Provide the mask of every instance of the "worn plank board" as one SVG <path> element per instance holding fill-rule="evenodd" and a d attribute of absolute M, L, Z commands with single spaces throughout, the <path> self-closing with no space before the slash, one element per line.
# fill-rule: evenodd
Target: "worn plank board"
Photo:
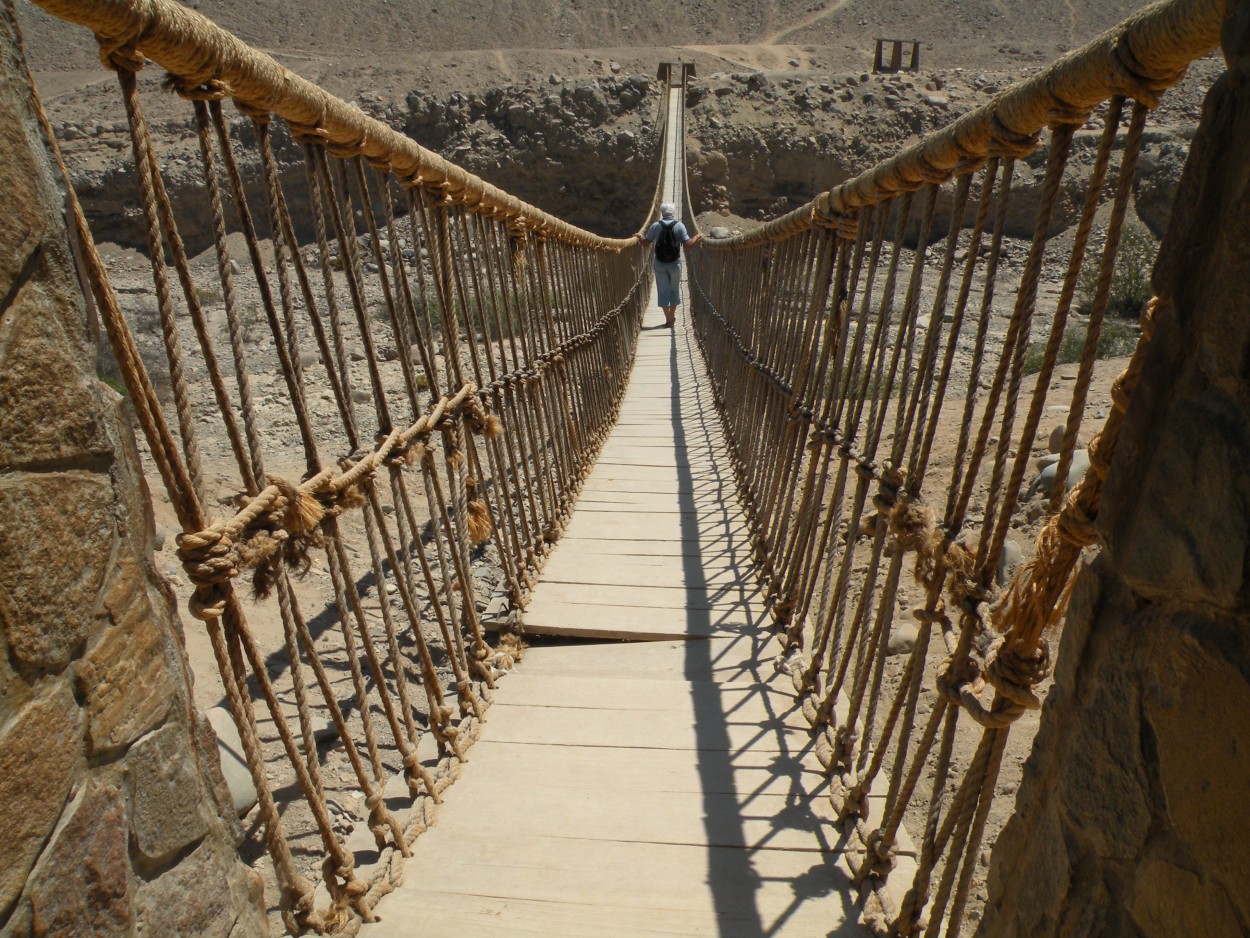
<path fill-rule="evenodd" d="M 597 710 L 506 705 L 501 698 L 490 714 L 490 738 L 498 741 L 559 745 L 623 747 L 642 750 L 674 749 L 734 752 L 750 747 L 762 752 L 788 751 L 792 744 L 783 742 L 777 734 L 788 727 L 807 736 L 808 724 L 799 711 L 755 720 L 749 712 L 737 713 L 729 720 L 715 703 L 709 702 L 697 713 L 675 714 L 642 710 Z"/>
<path fill-rule="evenodd" d="M 749 749 L 731 754 L 707 752 L 693 759 L 687 750 L 651 749 L 641 759 L 638 750 L 620 747 L 587 747 L 510 743 L 492 739 L 489 746 L 473 749 L 473 773 L 497 774 L 508 779 L 516 790 L 563 789 L 591 785 L 605 794 L 624 789 L 642 792 L 737 793 L 747 797 L 754 793 L 788 795 L 798 788 L 815 797 L 828 791 L 823 772 L 811 751 L 796 753 L 766 752 Z"/>
<path fill-rule="evenodd" d="M 526 632 L 535 635 L 551 635 L 610 640 L 614 639 L 648 641 L 686 637 L 703 638 L 720 633 L 736 633 L 759 628 L 766 620 L 765 614 L 746 607 L 721 610 L 679 610 L 547 602 L 538 595 L 525 610 L 524 619 Z"/>
<path fill-rule="evenodd" d="M 360 935 L 378 938 L 410 938 L 415 935 L 454 936 L 458 938 L 560 938 L 748 938 L 781 934 L 779 927 L 798 938 L 864 936 L 868 933 L 855 923 L 848 923 L 844 910 L 854 903 L 845 888 L 837 893 L 836 913 L 814 909 L 814 903 L 795 902 L 796 908 L 780 914 L 775 925 L 762 922 L 758 911 L 730 914 L 719 907 L 685 911 L 629 908 L 599 902 L 590 897 L 559 903 L 533 899 L 413 890 L 399 890 L 385 900 L 378 925 L 365 926 Z"/>
<path fill-rule="evenodd" d="M 508 694 L 500 700 L 500 706 L 551 706 L 569 709 L 652 710 L 675 714 L 715 710 L 729 715 L 750 708 L 752 714 L 780 716 L 796 709 L 794 694 L 781 683 L 763 684 L 753 680 L 715 682 L 698 680 L 679 681 L 633 676 L 620 676 L 606 682 L 601 676 L 585 676 L 574 673 L 556 674 L 530 674 L 526 668 L 507 678 Z"/>
<path fill-rule="evenodd" d="M 543 675 L 574 674 L 589 676 L 645 676 L 651 679 L 667 679 L 680 682 L 692 680 L 735 681 L 745 680 L 780 681 L 789 679 L 775 674 L 770 652 L 777 647 L 767 633 L 748 631 L 737 634 L 726 633 L 698 641 L 673 640 L 638 643 L 632 642 L 538 644 L 526 650 L 524 664 L 526 673 Z"/>
<path fill-rule="evenodd" d="M 692 556 L 688 565 L 679 557 L 633 556 L 628 564 L 622 564 L 620 556 L 592 553 L 579 556 L 571 552 L 551 557 L 543 572 L 544 583 L 604 585 L 628 585 L 642 582 L 656 587 L 679 588 L 702 591 L 715 590 L 749 581 L 753 575 L 751 568 L 738 565 L 730 558 L 707 562 Z"/>

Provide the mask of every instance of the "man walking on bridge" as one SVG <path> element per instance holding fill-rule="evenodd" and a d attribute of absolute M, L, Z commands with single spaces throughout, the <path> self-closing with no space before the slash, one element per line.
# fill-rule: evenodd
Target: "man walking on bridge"
<path fill-rule="evenodd" d="M 640 243 L 652 243 L 655 247 L 653 262 L 659 304 L 665 313 L 667 328 L 673 328 L 676 310 L 681 301 L 681 249 L 694 247 L 703 235 L 698 234 L 691 238 L 684 224 L 675 218 L 675 205 L 669 201 L 660 205 L 661 219 L 652 224 L 645 235 L 635 235 Z"/>

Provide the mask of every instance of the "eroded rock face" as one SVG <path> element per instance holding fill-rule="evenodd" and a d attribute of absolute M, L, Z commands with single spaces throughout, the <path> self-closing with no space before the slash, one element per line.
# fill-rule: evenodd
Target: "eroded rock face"
<path fill-rule="evenodd" d="M 758 220 L 792 210 L 988 100 L 1001 87 L 998 81 L 956 70 L 927 82 L 947 89 L 940 93 L 928 90 L 923 76 L 739 72 L 704 75 L 687 89 L 687 158 L 692 200 L 697 212 L 725 212 Z M 662 85 L 646 76 L 616 74 L 597 77 L 533 79 L 475 91 L 411 91 L 394 101 L 363 91 L 357 101 L 365 112 L 518 197 L 592 231 L 615 237 L 634 230 L 654 188 Z M 85 203 L 98 238 L 146 250 L 141 221 L 130 208 L 137 192 L 123 123 L 116 122 L 89 136 L 66 124 L 76 187 Z M 1133 190 L 1137 212 L 1157 236 L 1165 230 L 1192 128 L 1188 90 L 1151 117 Z M 176 207 L 182 236 L 193 254 L 210 247 L 211 235 L 200 165 L 189 118 L 164 121 L 159 128 L 165 181 Z M 1053 235 L 1073 226 L 1079 214 L 1101 134 L 1098 116 L 1076 133 L 1049 229 Z M 311 241 L 313 232 L 303 153 L 280 120 L 269 131 L 297 235 Z M 1018 162 L 1006 218 L 1008 236 L 1031 237 L 1039 205 L 1046 154 L 1039 151 Z M 232 117 L 230 130 L 249 192 L 262 191 L 253 127 L 247 118 Z M 933 238 L 943 237 L 950 208 L 950 192 L 939 194 Z M 254 219 L 262 236 L 267 236 L 267 212 L 259 211 Z M 1119 162 L 1112 162 L 1106 189 L 1114 185 Z M 967 209 L 966 226 L 975 219 L 975 198 Z M 916 238 L 920 222 L 914 218 L 907 235 Z M 375 210 L 382 210 L 373 178 Z"/>
<path fill-rule="evenodd" d="M 1159 322 L 1119 439 L 1097 522 L 1106 544 L 1103 554 L 1080 575 L 1058 657 L 1059 666 L 1012 819 L 997 842 L 990 874 L 990 898 L 979 934 L 999 938 L 1094 934 L 1164 936 L 1242 934 L 1250 918 L 1250 641 L 1250 493 L 1242 467 L 1250 454 L 1250 321 L 1246 317 L 1245 274 L 1250 265 L 1250 2 L 1232 2 L 1223 38 L 1232 73 L 1212 89 L 1155 271 L 1154 289 L 1172 303 Z"/>
<path fill-rule="evenodd" d="M 233 850 L 236 821 L 223 819 L 206 766 L 216 749 L 187 719 L 191 696 L 175 614 L 152 570 L 153 523 L 133 437 L 111 391 L 96 378 L 94 349 L 63 223 L 63 199 L 35 121 L 7 7 L 0 11 L 0 187 L 5 194 L 6 222 L 0 229 L 0 728 L 0 934 L 8 938 L 30 935 L 131 936 L 136 929 L 136 893 L 141 882 L 203 883 L 224 913 L 187 918 L 188 926 L 150 934 L 262 935 L 266 926 L 250 876 Z M 215 856 L 212 874 L 195 857 Z"/>

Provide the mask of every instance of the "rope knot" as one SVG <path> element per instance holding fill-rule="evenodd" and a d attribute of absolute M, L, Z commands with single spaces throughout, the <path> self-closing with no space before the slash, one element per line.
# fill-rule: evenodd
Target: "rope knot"
<path fill-rule="evenodd" d="M 866 460 L 862 460 L 856 463 L 855 471 L 858 476 L 866 482 L 872 481 L 876 476 L 876 467 L 873 462 Z M 847 453 L 848 456 L 852 454 Z"/>
<path fill-rule="evenodd" d="M 270 123 L 272 119 L 272 114 L 269 108 L 263 106 L 250 103 L 236 98 L 234 102 L 236 108 L 242 115 L 251 119 L 258 124 L 264 125 Z"/>
<path fill-rule="evenodd" d="M 168 73 L 162 82 L 162 89 L 174 93 L 185 100 L 196 101 L 219 101 L 226 97 L 228 93 L 226 84 L 218 78 L 210 78 L 206 80 L 194 80 Z"/>
<path fill-rule="evenodd" d="M 329 139 L 329 132 L 318 125 L 301 124 L 288 121 L 288 127 L 294 141 L 301 144 L 325 146 Z"/>
<path fill-rule="evenodd" d="M 1051 672 L 1051 657 L 1049 643 L 1042 641 L 1032 655 L 1022 654 L 1015 646 L 1000 639 L 992 645 L 987 655 L 986 679 L 1002 695 L 1025 709 L 1040 709 L 1041 702 L 1034 689 Z"/>
<path fill-rule="evenodd" d="M 1006 127 L 997 113 L 991 116 L 991 141 L 987 149 L 986 155 L 997 159 L 1021 159 L 1030 155 L 1040 146 L 1040 132 L 1032 134 L 1020 134 Z"/>
<path fill-rule="evenodd" d="M 281 508 L 281 524 L 283 529 L 291 534 L 298 535 L 304 534 L 315 529 L 325 515 L 324 508 L 315 497 L 288 480 L 276 475 L 266 475 L 266 483 L 279 489 L 280 500 L 274 508 Z"/>
<path fill-rule="evenodd" d="M 1004 695 L 997 697 L 991 707 L 986 707 L 979 698 L 986 684 L 980 663 L 974 656 L 966 656 L 958 665 L 953 658 L 948 658 L 937 674 L 936 687 L 950 702 L 963 708 L 973 720 L 986 729 L 997 729 L 1004 728 L 1015 722 L 1026 708 Z"/>
<path fill-rule="evenodd" d="M 144 27 L 139 27 L 133 34 L 117 37 L 105 37 L 97 34 L 100 60 L 105 68 L 111 71 L 122 71 L 136 73 L 146 65 L 145 56 L 132 45 L 142 33 Z"/>
<path fill-rule="evenodd" d="M 894 838 L 887 836 L 884 828 L 878 828 L 869 833 L 865 843 L 867 854 L 865 858 L 864 872 L 882 880 L 893 870 L 897 862 Z"/>
<path fill-rule="evenodd" d="M 950 625 L 950 619 L 945 613 L 945 608 L 944 604 L 939 598 L 937 607 L 931 610 L 925 607 L 917 607 L 912 609 L 912 615 L 920 624 L 941 624 L 945 627 Z"/>
<path fill-rule="evenodd" d="M 364 153 L 368 139 L 367 132 L 362 132 L 361 137 L 355 141 L 326 143 L 326 151 L 329 156 L 342 160 L 354 159 Z"/>

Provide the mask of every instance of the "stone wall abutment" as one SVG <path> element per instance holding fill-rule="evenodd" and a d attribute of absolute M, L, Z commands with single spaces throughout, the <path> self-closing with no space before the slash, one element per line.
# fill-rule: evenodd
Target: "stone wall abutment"
<path fill-rule="evenodd" d="M 97 377 L 88 313 L 76 274 L 64 218 L 64 190 L 36 116 L 10 0 L 0 10 L 0 170 L 4 222 L 0 223 L 0 936 L 253 936 L 267 933 L 258 880 L 235 853 L 239 829 L 217 760 L 215 739 L 204 717 L 195 711 L 177 614 L 152 565 L 154 524 L 125 402 Z"/>
<path fill-rule="evenodd" d="M 1058 670 L 1013 817 L 996 846 L 990 872 L 990 902 L 979 933 L 990 938 L 1105 935 L 1161 937 L 1250 935 L 1250 528 L 1250 146 L 1250 1 L 1230 0 L 1222 38 L 1228 73 L 1211 89 L 1153 277 L 1156 294 L 1166 302 L 1117 446 L 1098 519 L 1105 550 L 1079 577 L 1061 643 Z"/>

